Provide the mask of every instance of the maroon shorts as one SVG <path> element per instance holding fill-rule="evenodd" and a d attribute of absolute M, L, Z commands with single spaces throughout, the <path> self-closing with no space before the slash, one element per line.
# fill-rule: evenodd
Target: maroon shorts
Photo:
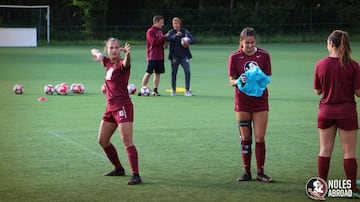
<path fill-rule="evenodd" d="M 117 123 L 118 124 L 126 122 L 133 122 L 134 114 L 133 105 L 134 104 L 130 103 L 123 106 L 117 110 L 113 111 L 111 111 L 107 109 L 106 110 L 103 115 L 102 120 L 106 121 L 107 122 Z"/>
<path fill-rule="evenodd" d="M 336 127 L 345 130 L 356 130 L 359 128 L 358 124 L 358 120 L 357 116 L 347 117 L 349 118 L 335 119 L 330 119 L 318 116 L 318 128 L 323 129 L 325 129 L 331 127 L 331 126 L 336 125 Z"/>

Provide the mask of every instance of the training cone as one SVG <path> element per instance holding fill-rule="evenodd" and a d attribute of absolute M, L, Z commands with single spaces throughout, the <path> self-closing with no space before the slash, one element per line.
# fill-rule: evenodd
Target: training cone
<path fill-rule="evenodd" d="M 185 93 L 186 91 L 186 89 L 182 87 L 177 87 L 176 89 L 176 93 Z M 164 91 L 171 93 L 172 91 L 172 89 L 167 89 Z"/>
<path fill-rule="evenodd" d="M 46 101 L 46 98 L 45 97 L 41 97 L 37 100 L 40 101 Z"/>

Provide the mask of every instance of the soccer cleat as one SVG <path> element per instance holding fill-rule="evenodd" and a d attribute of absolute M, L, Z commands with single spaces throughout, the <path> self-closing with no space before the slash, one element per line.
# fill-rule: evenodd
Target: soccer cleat
<path fill-rule="evenodd" d="M 157 92 L 153 91 L 152 94 L 154 96 L 159 96 L 161 95 Z"/>
<path fill-rule="evenodd" d="M 243 175 L 239 178 L 238 177 L 237 181 L 250 181 L 252 179 L 251 174 L 252 173 L 248 172 L 245 171 Z"/>
<path fill-rule="evenodd" d="M 193 96 L 193 95 L 191 91 L 186 91 L 184 94 L 184 96 Z"/>
<path fill-rule="evenodd" d="M 138 91 L 137 96 L 141 96 L 141 92 L 139 92 Z"/>
<path fill-rule="evenodd" d="M 360 191 L 358 188 L 357 190 L 352 192 L 352 197 L 350 198 L 359 198 L 360 200 Z"/>
<path fill-rule="evenodd" d="M 176 96 L 176 94 L 177 96 L 176 91 L 172 91 L 170 95 L 171 96 Z"/>
<path fill-rule="evenodd" d="M 263 173 L 258 173 L 257 178 L 258 181 L 267 182 L 274 182 L 274 180 L 270 177 Z"/>
<path fill-rule="evenodd" d="M 120 167 L 122 168 L 112 170 L 112 171 L 105 173 L 104 176 L 125 176 L 125 172 L 124 168 Z"/>
<path fill-rule="evenodd" d="M 134 185 L 142 183 L 141 176 L 140 178 L 139 174 L 133 174 L 133 175 L 130 179 L 127 184 L 130 185 Z"/>

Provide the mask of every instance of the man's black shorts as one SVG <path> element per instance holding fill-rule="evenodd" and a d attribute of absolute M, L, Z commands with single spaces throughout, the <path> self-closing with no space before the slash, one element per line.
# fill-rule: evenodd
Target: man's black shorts
<path fill-rule="evenodd" d="M 147 67 L 146 72 L 152 74 L 154 72 L 158 74 L 161 74 L 165 72 L 164 61 L 165 60 L 149 60 L 148 63 Z"/>

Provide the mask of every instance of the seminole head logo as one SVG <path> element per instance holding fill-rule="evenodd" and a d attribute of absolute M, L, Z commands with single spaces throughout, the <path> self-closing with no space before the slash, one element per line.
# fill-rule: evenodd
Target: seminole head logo
<path fill-rule="evenodd" d="M 321 178 L 317 177 L 316 177 L 309 179 L 306 185 L 306 193 L 309 198 L 316 200 L 324 200 L 328 190 L 328 187 L 326 181 Z"/>
<path fill-rule="evenodd" d="M 244 66 L 244 72 L 245 72 L 252 68 L 256 66 L 258 66 L 258 64 L 254 61 L 249 61 L 245 63 Z"/>

